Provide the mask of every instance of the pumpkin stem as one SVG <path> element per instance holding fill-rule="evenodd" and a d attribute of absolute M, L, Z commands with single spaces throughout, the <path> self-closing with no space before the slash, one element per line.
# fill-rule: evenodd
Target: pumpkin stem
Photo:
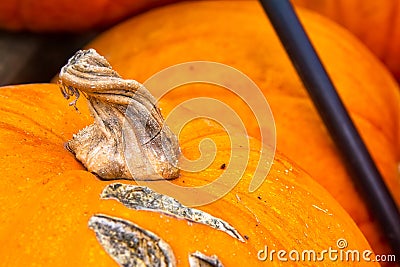
<path fill-rule="evenodd" d="M 60 71 L 59 82 L 62 94 L 68 99 L 73 95 L 77 98 L 69 104 L 75 106 L 81 92 L 87 99 L 90 111 L 95 120 L 93 124 L 86 127 L 73 136 L 73 139 L 68 142 L 68 147 L 89 171 L 104 179 L 116 179 L 120 178 L 127 179 L 148 180 L 171 179 L 179 176 L 179 170 L 177 164 L 180 150 L 177 138 L 165 123 L 163 118 L 154 98 L 144 86 L 135 80 L 125 80 L 114 70 L 104 57 L 100 56 L 94 49 L 90 49 L 77 52 Z"/>

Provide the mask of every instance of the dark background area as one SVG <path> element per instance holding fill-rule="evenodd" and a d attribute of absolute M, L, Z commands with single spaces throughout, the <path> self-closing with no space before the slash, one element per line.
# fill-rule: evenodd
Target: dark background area
<path fill-rule="evenodd" d="M 78 34 L 46 34 L 24 33 L 19 33 L 0 31 L 0 86 L 16 84 L 31 83 L 39 83 L 48 82 L 57 74 L 60 69 L 75 52 L 83 47 L 96 36 L 96 32 L 90 32 Z"/>

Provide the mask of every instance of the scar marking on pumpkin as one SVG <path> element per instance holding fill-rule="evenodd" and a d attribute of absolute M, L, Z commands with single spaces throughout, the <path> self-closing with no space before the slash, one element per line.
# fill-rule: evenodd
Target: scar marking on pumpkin
<path fill-rule="evenodd" d="M 105 215 L 99 214 L 91 217 L 88 224 L 89 228 L 95 232 L 98 241 L 109 255 L 121 266 L 127 267 L 142 266 L 166 266 L 171 267 L 176 266 L 176 261 L 172 250 L 168 244 L 155 234 L 131 222 L 118 218 L 112 217 Z"/>
<path fill-rule="evenodd" d="M 196 252 L 189 255 L 189 266 L 192 267 L 222 267 L 224 266 L 220 261 L 216 255 L 210 256 L 205 255 L 202 253 L 198 251 L 196 251 Z"/>
<path fill-rule="evenodd" d="M 314 204 L 313 203 L 312 207 L 316 208 L 316 209 L 321 211 L 326 214 L 330 216 L 334 215 L 330 213 L 329 214 L 328 209 L 323 209 L 318 206 Z"/>
<path fill-rule="evenodd" d="M 114 183 L 106 186 L 101 194 L 101 199 L 114 199 L 118 201 L 128 208 L 136 210 L 144 210 L 157 212 L 169 215 L 178 218 L 187 220 L 193 222 L 206 225 L 210 227 L 224 232 L 242 242 L 246 241 L 235 228 L 228 223 L 203 211 L 196 209 L 187 207 L 181 204 L 180 202 L 173 198 L 156 192 L 147 187 L 118 183 Z"/>
<path fill-rule="evenodd" d="M 150 180 L 173 179 L 179 177 L 178 159 L 180 150 L 177 137 L 165 123 L 163 118 L 154 98 L 144 86 L 135 80 L 125 80 L 114 70 L 104 57 L 100 56 L 94 49 L 90 49 L 77 52 L 61 70 L 59 77 L 59 83 L 62 94 L 66 99 L 75 96 L 75 100 L 69 104 L 75 107 L 80 95 L 87 97 L 90 112 L 94 119 L 94 123 L 81 130 L 68 142 L 67 146 L 75 156 L 89 171 L 106 180 L 121 179 Z"/>
<path fill-rule="evenodd" d="M 260 223 L 260 221 L 258 217 L 248 206 L 244 205 L 245 208 L 253 215 L 256 220 L 257 223 Z"/>

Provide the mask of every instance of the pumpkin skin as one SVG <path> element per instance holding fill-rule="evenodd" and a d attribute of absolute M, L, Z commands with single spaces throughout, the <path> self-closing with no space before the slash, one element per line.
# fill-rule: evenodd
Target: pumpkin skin
<path fill-rule="evenodd" d="M 294 0 L 293 3 L 300 6 L 308 8 L 326 16 L 348 29 L 367 45 L 369 49 L 385 63 L 399 81 L 400 79 L 400 64 L 398 60 L 400 56 L 400 16 L 400 6 L 397 1 L 390 0 L 376 1 L 346 1 L 324 0 Z"/>
<path fill-rule="evenodd" d="M 99 195 L 106 184 L 112 181 L 101 181 L 85 170 L 63 146 L 73 133 L 92 122 L 84 101 L 78 101 L 79 114 L 60 97 L 59 88 L 53 84 L 32 84 L 0 88 L 1 102 L 1 134 L 0 165 L 2 170 L 0 206 L 2 210 L 0 214 L 0 238 L 6 245 L 0 251 L 3 266 L 117 266 L 97 242 L 94 234 L 86 225 L 92 214 L 101 213 L 127 219 L 157 234 L 172 247 L 179 266 L 188 266 L 187 254 L 198 250 L 208 255 L 216 254 L 225 266 L 234 266 L 246 264 L 260 264 L 256 253 L 266 245 L 273 249 L 321 249 L 336 248 L 336 240 L 344 237 L 349 243 L 348 249 L 366 250 L 371 248 L 354 222 L 339 204 L 320 186 L 281 154 L 277 154 L 272 169 L 263 185 L 254 194 L 246 193 L 254 169 L 257 164 L 259 141 L 251 139 L 250 161 L 245 174 L 237 186 L 221 199 L 199 208 L 227 221 L 248 238 L 245 244 L 224 233 L 205 226 L 152 212 L 130 210 L 114 200 L 100 200 Z M 208 169 L 196 174 L 183 172 L 173 183 L 190 186 L 212 181 L 221 173 L 221 162 L 228 163 L 230 154 L 228 137 L 220 126 L 202 118 L 191 122 L 183 130 L 180 136 L 181 149 L 187 158 L 198 157 L 197 145 L 203 137 L 201 133 L 210 132 L 205 136 L 215 140 L 218 150 L 217 158 Z M 163 99 L 161 108 L 174 104 Z M 331 261 L 318 262 L 318 265 L 332 265 Z M 278 266 L 279 261 L 267 262 Z M 313 264 L 304 261 L 299 264 Z"/>
<path fill-rule="evenodd" d="M 97 0 L 93 1 L 89 0 L 82 1 L 66 0 L 55 1 L 43 0 L 36 1 L 26 0 L 9 0 L 0 2 L 0 28 L 14 31 L 19 30 L 26 30 L 36 32 L 57 32 L 61 31 L 70 32 L 84 31 L 102 28 L 109 26 L 131 15 L 140 13 L 153 7 L 168 4 L 177 0 L 142 0 L 128 1 L 124 0 L 120 1 Z M 46 13 L 46 16 L 41 15 Z"/>
<path fill-rule="evenodd" d="M 234 67 L 248 75 L 262 90 L 268 101 L 274 115 L 277 131 L 277 148 L 307 171 L 317 181 L 330 192 L 355 220 L 377 253 L 388 254 L 389 248 L 377 225 L 376 220 L 368 210 L 345 168 L 338 152 L 273 30 L 257 2 L 247 1 L 223 2 L 204 1 L 193 3 L 179 3 L 148 12 L 121 24 L 102 34 L 89 45 L 105 56 L 110 63 L 123 77 L 130 78 L 143 82 L 154 74 L 170 66 L 187 61 L 204 60 L 220 62 Z M 343 101 L 373 157 L 396 201 L 400 203 L 400 181 L 398 169 L 400 158 L 400 133 L 399 129 L 400 103 L 399 88 L 388 71 L 364 46 L 345 30 L 321 16 L 298 8 L 298 13 Z M 233 95 L 209 85 L 192 85 L 190 91 L 183 89 L 173 91 L 165 97 L 177 104 L 187 99 L 205 96 L 220 99 L 236 110 L 246 125 L 249 135 L 259 138 L 258 126 L 251 113 L 250 109 Z M 203 19 L 212 16 L 212 21 Z M 180 14 L 178 18 L 170 14 Z"/>

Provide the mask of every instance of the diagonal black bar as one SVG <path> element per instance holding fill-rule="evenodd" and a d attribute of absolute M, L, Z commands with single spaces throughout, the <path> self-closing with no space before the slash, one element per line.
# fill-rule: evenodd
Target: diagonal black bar
<path fill-rule="evenodd" d="M 346 164 L 354 182 L 360 189 L 369 208 L 380 224 L 382 229 L 389 241 L 393 251 L 396 255 L 396 259 L 400 259 L 400 215 L 399 210 L 384 182 L 377 168 L 336 91 L 331 80 L 321 62 L 301 24 L 292 6 L 288 0 L 260 0 L 262 5 L 278 35 L 317 109 L 338 148 L 342 155 L 343 160 Z"/>

